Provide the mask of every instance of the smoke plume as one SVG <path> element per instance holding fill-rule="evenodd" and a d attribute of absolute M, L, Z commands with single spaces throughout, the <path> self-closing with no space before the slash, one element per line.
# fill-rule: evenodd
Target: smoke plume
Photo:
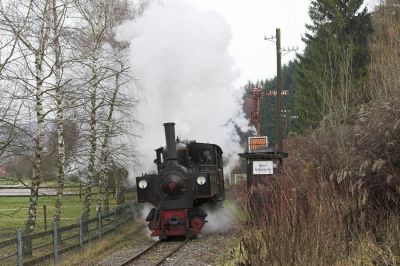
<path fill-rule="evenodd" d="M 235 69 L 235 63 L 228 52 L 231 36 L 231 32 L 227 23 L 216 13 L 199 9 L 183 0 L 167 0 L 163 4 L 153 3 L 145 12 L 143 16 L 118 28 L 117 33 L 119 39 L 130 42 L 130 60 L 136 80 L 137 89 L 130 92 L 141 101 L 137 109 L 136 119 L 142 123 L 138 131 L 141 137 L 135 144 L 142 157 L 142 167 L 141 172 L 148 172 L 152 167 L 155 155 L 154 149 L 165 145 L 162 123 L 167 122 L 176 122 L 176 133 L 180 138 L 218 144 L 223 149 L 227 175 L 237 162 L 237 153 L 242 150 L 237 130 L 245 131 L 249 130 L 248 122 L 244 117 L 241 107 L 241 91 L 233 85 L 239 74 Z"/>

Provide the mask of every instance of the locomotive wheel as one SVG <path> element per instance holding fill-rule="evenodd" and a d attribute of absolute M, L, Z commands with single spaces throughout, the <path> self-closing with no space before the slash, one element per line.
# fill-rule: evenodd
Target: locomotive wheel
<path fill-rule="evenodd" d="M 166 232 L 160 232 L 159 239 L 162 240 L 167 240 L 168 237 L 167 236 L 165 233 Z"/>
<path fill-rule="evenodd" d="M 190 228 L 186 233 L 185 237 L 188 239 L 191 239 L 195 237 L 195 234 Z"/>

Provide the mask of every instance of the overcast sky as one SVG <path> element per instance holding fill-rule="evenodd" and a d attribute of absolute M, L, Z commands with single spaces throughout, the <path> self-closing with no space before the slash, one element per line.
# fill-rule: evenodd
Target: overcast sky
<path fill-rule="evenodd" d="M 273 42 L 263 40 L 264 36 L 269 37 L 275 34 L 275 29 L 279 27 L 281 31 L 282 47 L 299 47 L 300 53 L 304 48 L 304 44 L 301 40 L 301 36 L 305 33 L 305 24 L 309 22 L 308 9 L 311 0 L 281 0 L 277 1 L 255 0 L 187 0 L 202 8 L 212 10 L 222 16 L 228 23 L 231 27 L 232 35 L 232 39 L 230 47 L 230 52 L 234 59 L 241 74 L 239 82 L 242 86 L 248 80 L 254 81 L 259 79 L 272 78 L 276 73 L 276 63 L 275 46 Z M 283 57 L 283 63 L 287 62 L 295 57 L 295 53 L 291 52 Z M 368 5 L 371 9 L 379 0 L 368 0 Z"/>

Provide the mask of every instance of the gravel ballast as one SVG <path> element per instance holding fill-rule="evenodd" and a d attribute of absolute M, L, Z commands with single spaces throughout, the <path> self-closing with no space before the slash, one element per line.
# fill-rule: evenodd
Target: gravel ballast
<path fill-rule="evenodd" d="M 167 266 L 178 265 L 194 265 L 198 266 L 215 265 L 224 258 L 228 256 L 230 247 L 233 245 L 235 238 L 235 233 L 232 231 L 222 233 L 214 233 L 209 235 L 205 235 L 199 238 L 190 241 L 178 251 L 165 261 L 163 265 Z M 123 263 L 128 259 L 146 248 L 152 244 L 152 240 L 147 240 L 130 247 L 126 247 L 105 257 L 96 263 L 96 265 L 117 265 Z M 135 265 L 141 266 L 154 264 L 157 259 L 162 257 L 166 253 L 163 249 L 168 249 L 168 242 L 167 245 L 160 245 L 161 247 L 152 251 L 142 259 L 141 259 L 133 264 Z M 176 242 L 172 241 L 169 246 L 176 246 Z"/>

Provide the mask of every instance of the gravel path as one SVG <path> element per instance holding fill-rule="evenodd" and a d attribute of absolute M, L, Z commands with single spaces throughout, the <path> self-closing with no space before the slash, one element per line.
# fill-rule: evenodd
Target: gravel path
<path fill-rule="evenodd" d="M 235 232 L 232 231 L 224 233 L 216 233 L 204 236 L 200 238 L 192 240 L 166 261 L 163 265 L 167 266 L 178 265 L 194 265 L 198 266 L 215 265 L 224 257 L 226 257 L 235 239 Z M 131 247 L 126 247 L 104 258 L 95 264 L 104 266 L 109 265 L 116 265 L 120 264 L 147 247 L 153 243 L 149 240 L 144 241 Z M 134 264 L 136 265 L 143 266 L 152 265 L 160 255 L 155 252 L 147 256 L 148 259 L 142 259 Z M 176 246 L 176 242 L 171 242 L 170 246 Z M 166 249 L 166 245 L 160 245 L 161 249 Z M 173 248 L 167 247 L 171 250 Z M 164 251 L 159 250 L 160 253 Z"/>

